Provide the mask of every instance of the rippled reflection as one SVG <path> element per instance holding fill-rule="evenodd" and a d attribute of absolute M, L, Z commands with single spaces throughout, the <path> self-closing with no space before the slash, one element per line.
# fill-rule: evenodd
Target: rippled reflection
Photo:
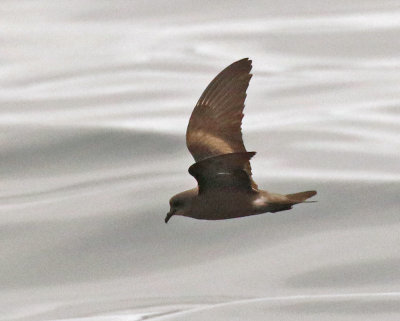
<path fill-rule="evenodd" d="M 112 1 L 61 1 L 3 1 L 0 5 L 0 104 L 0 285 L 0 320 L 139 320 L 143 318 L 187 320 L 228 319 L 243 313 L 254 321 L 268 315 L 269 320 L 295 320 L 304 315 L 309 320 L 365 320 L 367 311 L 369 320 L 398 320 L 398 290 L 400 284 L 398 221 L 400 174 L 400 61 L 399 57 L 400 5 L 395 1 L 273 1 L 240 1 L 196 3 L 192 1 Z M 224 67 L 242 57 L 252 57 L 254 76 L 249 87 L 243 127 L 246 147 L 259 151 L 252 164 L 256 181 L 262 187 L 286 194 L 300 189 L 318 189 L 318 203 L 282 213 L 220 222 L 205 222 L 181 218 L 166 226 L 163 221 L 171 195 L 196 184 L 186 171 L 193 161 L 185 146 L 184 132 L 193 106 L 206 85 Z"/>

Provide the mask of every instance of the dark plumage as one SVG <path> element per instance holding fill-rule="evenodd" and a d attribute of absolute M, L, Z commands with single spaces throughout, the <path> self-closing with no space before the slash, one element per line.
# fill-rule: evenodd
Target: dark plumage
<path fill-rule="evenodd" d="M 186 134 L 186 144 L 196 162 L 189 168 L 189 172 L 198 181 L 198 187 L 178 194 L 170 199 L 170 210 L 165 219 L 166 224 L 173 215 L 178 215 L 201 219 L 215 220 L 233 218 L 291 209 L 293 205 L 304 202 L 309 198 L 315 195 L 317 191 L 309 191 L 284 195 L 271 193 L 264 190 L 259 190 L 257 184 L 253 182 L 250 161 L 256 152 L 247 152 L 243 142 L 241 128 L 246 91 L 252 76 L 250 72 L 252 67 L 251 60 L 245 58 L 232 64 L 219 73 L 208 86 L 201 96 L 194 109 L 190 118 Z"/>

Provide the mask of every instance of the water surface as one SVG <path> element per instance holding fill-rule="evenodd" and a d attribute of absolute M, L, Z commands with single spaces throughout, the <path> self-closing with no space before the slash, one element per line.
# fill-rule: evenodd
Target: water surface
<path fill-rule="evenodd" d="M 0 298 L 1 320 L 157 320 L 299 320 L 399 320 L 400 258 L 399 254 L 400 126 L 400 5 L 395 1 L 270 1 L 230 2 L 154 1 L 61 1 L 3 1 L 0 5 L 0 133 Z M 292 211 L 219 222 L 206 222 L 177 217 L 164 225 L 170 195 L 194 186 L 195 181 L 186 171 L 193 161 L 185 146 L 185 129 L 194 104 L 210 80 L 225 66 L 245 56 L 253 59 L 253 78 L 249 87 L 243 127 L 246 146 L 258 152 L 252 163 L 254 177 L 260 187 L 282 193 L 318 189 L 318 203 L 297 206 Z"/>

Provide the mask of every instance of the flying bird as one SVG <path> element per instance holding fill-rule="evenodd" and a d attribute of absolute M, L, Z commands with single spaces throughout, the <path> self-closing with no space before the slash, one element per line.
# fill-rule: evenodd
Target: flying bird
<path fill-rule="evenodd" d="M 231 64 L 217 75 L 211 82 L 202 94 L 195 107 L 190 118 L 186 134 L 186 144 L 195 161 L 189 168 L 189 173 L 197 180 L 198 186 L 175 195 L 170 200 L 170 210 L 165 219 L 166 224 L 172 216 L 177 215 L 206 220 L 218 220 L 242 217 L 270 212 L 274 213 L 280 211 L 291 209 L 293 205 L 306 202 L 307 199 L 315 195 L 317 191 L 307 191 L 285 195 L 274 193 L 259 189 L 252 177 L 250 160 L 256 153 L 247 151 L 243 142 L 241 128 L 246 91 L 251 77 L 252 61 L 246 58 Z"/>

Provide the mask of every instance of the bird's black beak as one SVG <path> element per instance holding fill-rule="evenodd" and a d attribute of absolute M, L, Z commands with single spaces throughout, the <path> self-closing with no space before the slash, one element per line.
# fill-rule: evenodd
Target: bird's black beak
<path fill-rule="evenodd" d="M 173 216 L 174 213 L 173 212 L 169 212 L 169 214 L 168 212 L 165 218 L 165 223 L 168 223 L 169 219 Z"/>

